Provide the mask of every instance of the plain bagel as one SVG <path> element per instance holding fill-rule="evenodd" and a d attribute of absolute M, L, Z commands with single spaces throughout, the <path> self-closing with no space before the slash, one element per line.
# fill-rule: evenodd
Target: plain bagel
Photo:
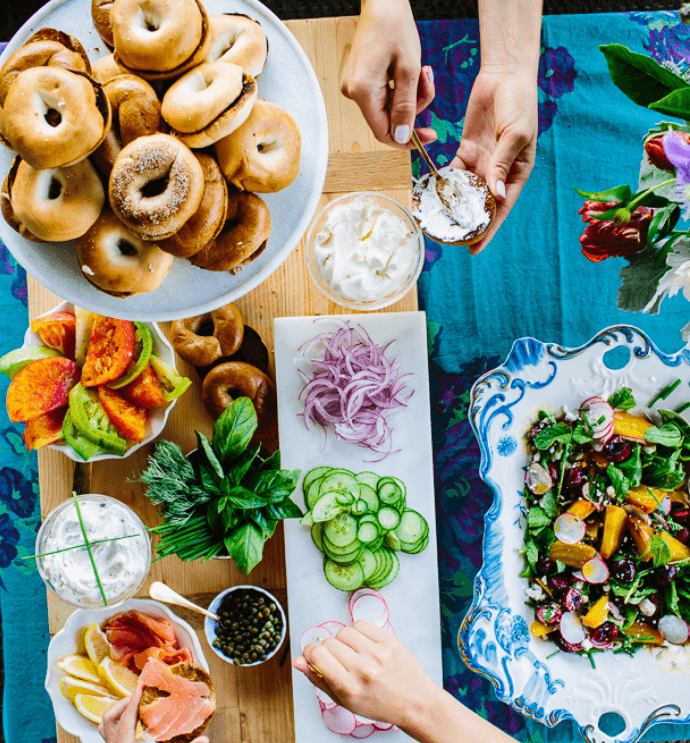
<path fill-rule="evenodd" d="M 91 14 L 93 24 L 102 40 L 110 49 L 114 48 L 114 41 L 112 27 L 110 20 L 110 13 L 114 0 L 91 0 Z"/>
<path fill-rule="evenodd" d="M 246 74 L 256 78 L 260 75 L 266 64 L 268 53 L 268 42 L 265 34 L 259 22 L 243 14 L 222 14 L 209 17 L 211 33 L 210 44 L 205 60 L 209 62 L 217 60 L 227 61 L 241 66 Z"/>
<path fill-rule="evenodd" d="M 77 242 L 77 256 L 82 273 L 88 281 L 106 293 L 120 297 L 124 297 L 151 291 L 159 286 L 171 268 L 174 257 L 158 249 L 155 243 L 143 241 L 140 237 L 127 229 L 107 207 L 95 223 Z"/>
<path fill-rule="evenodd" d="M 240 66 L 223 61 L 202 64 L 194 68 L 173 84 L 165 94 L 162 104 L 162 115 L 180 140 L 193 149 L 209 146 L 236 130 L 248 119 L 257 96 L 257 87 L 253 78 L 244 74 Z"/>
<path fill-rule="evenodd" d="M 93 64 L 93 77 L 102 84 L 104 84 L 116 76 L 124 74 L 131 74 L 130 70 L 117 61 L 114 54 L 112 53 L 103 57 Z"/>
<path fill-rule="evenodd" d="M 273 103 L 260 99 L 255 102 L 250 115 L 244 124 L 227 137 L 220 140 L 215 145 L 218 162 L 227 180 L 238 189 L 262 193 L 278 191 L 290 185 L 300 172 L 301 139 L 299 130 L 294 120 L 284 109 Z"/>
<path fill-rule="evenodd" d="M 7 224 L 24 238 L 33 242 L 46 242 L 33 234 L 15 215 L 11 202 L 12 185 L 16 177 L 16 173 L 21 160 L 17 155 L 14 160 L 3 184 L 0 194 L 0 211 Z"/>
<path fill-rule="evenodd" d="M 204 193 L 204 174 L 200 163 L 186 146 L 170 135 L 157 134 L 135 139 L 121 151 L 114 163 L 109 182 L 109 194 L 111 207 L 121 221 L 145 240 L 162 240 L 175 234 L 198 209 Z"/>

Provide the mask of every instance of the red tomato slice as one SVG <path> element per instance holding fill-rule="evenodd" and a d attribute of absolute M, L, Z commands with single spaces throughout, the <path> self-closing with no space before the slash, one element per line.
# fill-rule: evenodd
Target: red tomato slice
<path fill-rule="evenodd" d="M 129 321 L 101 316 L 96 316 L 93 326 L 86 358 L 82 371 L 81 383 L 86 387 L 105 384 L 118 378 L 124 373 L 132 359 L 135 351 L 135 329 L 133 323 Z"/>
<path fill-rule="evenodd" d="M 132 382 L 121 389 L 122 394 L 133 403 L 147 409 L 151 409 L 165 405 L 169 402 L 165 397 L 163 393 L 163 389 L 159 379 L 151 363 L 149 363 L 141 374 Z"/>
<path fill-rule="evenodd" d="M 59 441 L 62 437 L 62 428 L 64 419 L 67 411 L 67 407 L 63 407 L 51 411 L 37 418 L 32 419 L 26 422 L 24 431 L 22 435 L 27 450 L 34 450 Z"/>
<path fill-rule="evenodd" d="M 72 313 L 61 311 L 36 319 L 31 324 L 31 330 L 38 334 L 44 344 L 49 347 L 57 350 L 70 359 L 74 359 L 75 353 L 76 325 L 76 316 Z"/>
<path fill-rule="evenodd" d="M 68 404 L 70 390 L 79 382 L 80 370 L 74 361 L 61 357 L 48 357 L 34 361 L 17 374 L 9 386 L 7 394 L 7 408 L 10 421 L 17 422 L 31 420 Z"/>
<path fill-rule="evenodd" d="M 141 442 L 145 437 L 146 431 L 147 413 L 145 409 L 131 403 L 116 391 L 104 386 L 98 386 L 98 392 L 99 398 L 111 423 L 120 435 L 137 442 Z"/>

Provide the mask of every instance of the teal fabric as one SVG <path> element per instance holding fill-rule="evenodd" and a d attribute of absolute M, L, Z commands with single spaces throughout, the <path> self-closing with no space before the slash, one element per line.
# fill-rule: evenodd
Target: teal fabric
<path fill-rule="evenodd" d="M 497 699 L 489 681 L 466 668 L 457 649 L 458 629 L 471 603 L 474 579 L 482 561 L 483 518 L 494 498 L 478 474 L 480 452 L 467 417 L 470 387 L 481 374 L 501 364 L 515 339 L 526 336 L 572 346 L 583 344 L 603 327 L 621 322 L 640 326 L 667 353 L 683 346 L 680 330 L 689 320 L 690 306 L 681 296 L 665 302 L 658 317 L 621 312 L 615 307 L 622 258 L 593 265 L 580 252 L 581 217 L 576 213 L 583 203 L 571 187 L 595 192 L 622 183 L 636 184 L 642 153 L 642 137 L 660 117 L 631 103 L 612 83 L 598 45 L 617 42 L 658 59 L 686 60 L 690 55 L 690 27 L 682 25 L 676 12 L 545 17 L 539 71 L 539 138 L 535 169 L 515 208 L 488 248 L 474 258 L 464 248 L 443 247 L 427 239 L 425 266 L 419 281 L 420 304 L 428 316 L 431 397 L 445 688 L 466 705 L 520 741 L 534 743 L 564 743 L 583 739 L 570 721 L 552 728 L 530 721 Z M 434 103 L 419 119 L 439 132 L 439 142 L 429 147 L 438 164 L 450 162 L 457 148 L 470 91 L 480 63 L 478 24 L 475 20 L 419 23 L 424 63 L 433 66 L 437 92 Z M 642 740 L 677 740 L 690 737 L 690 725 L 661 724 L 651 727 Z M 415 175 L 426 170 L 418 155 L 412 160 Z"/>

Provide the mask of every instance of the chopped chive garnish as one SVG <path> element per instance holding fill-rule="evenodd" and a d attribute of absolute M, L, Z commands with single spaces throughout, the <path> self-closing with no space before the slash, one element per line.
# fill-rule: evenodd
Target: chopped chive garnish
<path fill-rule="evenodd" d="M 652 407 L 654 404 L 660 400 L 664 400 L 682 383 L 680 378 L 663 388 L 656 396 L 654 396 L 648 405 L 648 407 Z"/>
<path fill-rule="evenodd" d="M 676 408 L 674 412 L 678 414 L 682 413 L 689 408 L 690 408 L 690 401 L 687 401 L 681 405 L 677 408 Z"/>
<path fill-rule="evenodd" d="M 561 652 L 560 649 L 559 649 L 546 656 L 546 659 L 549 659 L 553 657 Z"/>
<path fill-rule="evenodd" d="M 94 559 L 91 549 L 87 533 L 84 525 L 76 492 L 73 492 L 72 494 L 85 544 L 92 566 L 104 605 L 107 606 L 108 604 L 107 600 Z"/>
<path fill-rule="evenodd" d="M 33 559 L 53 555 L 72 550 L 87 547 L 86 543 L 64 548 L 50 552 L 31 555 L 23 557 L 24 560 Z M 129 535 L 93 541 L 89 543 L 91 546 L 103 543 L 141 536 L 140 534 L 135 534 L 133 535 Z"/>

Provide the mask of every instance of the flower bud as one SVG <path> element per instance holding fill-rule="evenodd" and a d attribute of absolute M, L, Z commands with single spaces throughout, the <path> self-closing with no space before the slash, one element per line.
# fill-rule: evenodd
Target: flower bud
<path fill-rule="evenodd" d="M 616 211 L 613 216 L 613 222 L 617 225 L 624 225 L 629 223 L 631 219 L 632 215 L 629 209 L 625 207 L 622 207 Z"/>
<path fill-rule="evenodd" d="M 644 146 L 649 162 L 654 166 L 663 170 L 673 171 L 676 169 L 669 160 L 665 153 L 663 145 L 663 134 L 659 134 L 646 141 Z M 677 132 L 685 141 L 686 143 L 690 144 L 690 133 L 682 132 Z"/>

